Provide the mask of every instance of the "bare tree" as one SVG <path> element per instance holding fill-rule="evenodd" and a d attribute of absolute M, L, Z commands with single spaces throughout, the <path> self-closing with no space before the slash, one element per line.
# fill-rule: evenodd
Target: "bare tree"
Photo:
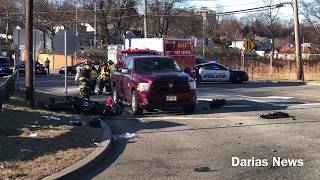
<path fill-rule="evenodd" d="M 151 28 L 152 26 L 152 31 L 155 37 L 157 37 L 161 38 L 168 35 L 169 30 L 172 22 L 172 18 L 174 18 L 174 5 L 180 0 L 153 0 L 149 5 L 149 16 L 151 17 L 149 20 Z"/>
<path fill-rule="evenodd" d="M 281 3 L 281 2 L 274 0 L 263 0 L 265 4 L 265 5 L 271 7 L 266 11 L 268 12 L 264 13 L 265 18 L 265 24 L 266 24 L 269 36 L 269 37 L 271 40 L 271 46 L 270 63 L 270 68 L 273 68 L 272 67 L 272 63 L 274 58 L 274 47 L 275 41 L 274 43 L 275 38 L 274 35 L 275 29 L 275 25 L 279 20 L 279 8 L 273 8 L 272 6 L 276 4 L 277 3 Z M 270 73 L 271 73 L 271 71 L 272 69 L 270 69 Z"/>
<path fill-rule="evenodd" d="M 19 8 L 19 1 L 14 1 L 0 0 L 0 21 L 5 24 L 4 28 L 5 34 L 6 35 L 5 42 L 8 43 L 8 39 L 10 33 L 11 34 L 15 25 L 17 25 L 21 20 L 21 14 Z"/>
<path fill-rule="evenodd" d="M 117 42 L 119 35 L 123 30 L 124 25 L 125 19 L 130 18 L 139 17 L 136 8 L 135 10 L 136 1 L 132 0 L 82 0 L 84 10 L 92 10 L 89 17 L 87 13 L 89 24 L 93 24 L 92 18 L 95 13 L 96 8 L 97 22 L 97 30 L 99 33 L 99 39 L 105 44 L 113 44 Z M 128 27 L 129 23 L 125 26 Z"/>
<path fill-rule="evenodd" d="M 314 0 L 310 1 L 303 1 L 301 2 L 302 12 L 304 16 L 304 19 L 309 23 L 313 30 L 316 38 L 313 39 L 318 45 L 320 48 L 320 23 L 319 25 L 320 17 L 320 0 Z"/>
<path fill-rule="evenodd" d="M 75 8 L 73 4 L 70 1 L 58 0 L 51 1 L 47 0 L 38 0 L 34 1 L 34 27 L 42 31 L 48 35 L 52 41 L 56 33 L 58 27 L 61 26 L 65 29 L 70 29 L 74 23 L 75 12 L 73 12 Z"/>

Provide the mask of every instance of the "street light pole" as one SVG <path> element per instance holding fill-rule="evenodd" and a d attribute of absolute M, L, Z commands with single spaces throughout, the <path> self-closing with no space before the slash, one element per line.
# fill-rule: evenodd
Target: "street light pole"
<path fill-rule="evenodd" d="M 205 58 L 205 48 L 206 36 L 205 38 L 206 32 L 206 28 L 207 14 L 208 13 L 204 12 L 202 13 L 203 21 L 202 33 L 203 41 L 202 49 L 203 53 L 202 51 L 203 55 L 203 58 Z"/>
<path fill-rule="evenodd" d="M 97 43 L 97 36 L 96 38 L 97 34 L 97 4 L 95 0 L 94 5 L 94 47 L 96 47 Z"/>
<path fill-rule="evenodd" d="M 78 6 L 77 8 L 78 5 L 77 0 L 75 1 L 76 11 L 76 26 L 75 24 L 76 32 L 76 36 L 78 39 Z M 75 55 L 75 60 L 77 63 L 77 50 L 76 48 Z"/>
<path fill-rule="evenodd" d="M 294 24 L 295 38 L 296 56 L 296 62 L 297 76 L 297 80 L 303 80 L 304 82 L 303 64 L 303 62 L 301 52 L 301 47 L 300 40 L 299 35 L 300 37 L 299 30 L 299 25 L 298 8 L 298 4 L 297 0 L 293 0 L 293 4 L 294 20 Z"/>
<path fill-rule="evenodd" d="M 144 38 L 147 38 L 148 37 L 147 26 L 147 0 L 144 0 Z"/>
<path fill-rule="evenodd" d="M 34 91 L 33 80 L 33 41 L 32 43 L 33 37 L 33 0 L 26 0 L 25 3 L 26 14 L 25 31 L 26 36 L 25 41 L 25 52 L 26 60 L 25 67 L 26 65 L 25 76 L 25 89 L 26 103 L 31 106 L 35 105 L 34 104 L 34 99 L 33 95 Z"/>

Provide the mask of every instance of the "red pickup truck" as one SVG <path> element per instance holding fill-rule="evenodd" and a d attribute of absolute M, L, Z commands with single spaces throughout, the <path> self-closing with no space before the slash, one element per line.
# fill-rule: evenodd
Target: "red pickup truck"
<path fill-rule="evenodd" d="M 124 101 L 131 105 L 133 114 L 138 115 L 143 113 L 143 109 L 149 110 L 166 108 L 171 106 L 175 107 L 179 106 L 182 107 L 185 113 L 191 113 L 195 111 L 197 95 L 196 92 L 196 82 L 187 74 L 180 69 L 179 66 L 172 57 L 160 56 L 133 56 L 125 58 L 124 66 L 121 70 L 112 73 L 112 78 L 113 97 L 114 101 Z"/>

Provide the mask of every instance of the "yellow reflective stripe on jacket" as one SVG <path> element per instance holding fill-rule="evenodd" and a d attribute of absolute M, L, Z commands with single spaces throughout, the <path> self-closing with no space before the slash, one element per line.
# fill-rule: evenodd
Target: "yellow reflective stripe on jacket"
<path fill-rule="evenodd" d="M 101 68 L 100 75 L 100 79 L 105 79 L 110 78 L 110 74 L 106 71 L 104 71 L 108 69 L 107 68 L 103 68 L 105 67 Z"/>

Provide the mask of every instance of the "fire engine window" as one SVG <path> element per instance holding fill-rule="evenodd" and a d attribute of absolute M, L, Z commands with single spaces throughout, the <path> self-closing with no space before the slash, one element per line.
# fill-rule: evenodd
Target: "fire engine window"
<path fill-rule="evenodd" d="M 166 44 L 165 48 L 167 52 L 168 51 L 173 51 L 174 48 L 172 47 L 174 47 L 173 44 Z"/>
<path fill-rule="evenodd" d="M 131 59 L 130 58 L 127 69 L 130 70 L 134 69 L 133 68 L 133 60 Z"/>

